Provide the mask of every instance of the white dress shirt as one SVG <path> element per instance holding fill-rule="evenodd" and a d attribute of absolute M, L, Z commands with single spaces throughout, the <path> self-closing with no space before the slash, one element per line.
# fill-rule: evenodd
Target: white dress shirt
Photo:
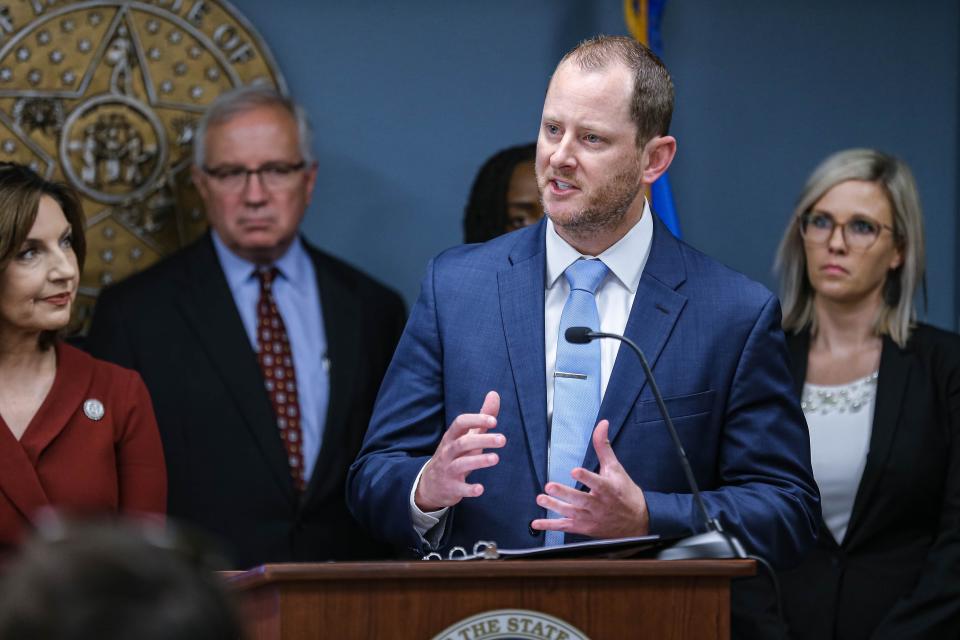
<path fill-rule="evenodd" d="M 653 231 L 653 223 L 649 203 L 645 202 L 642 217 L 620 240 L 596 257 L 604 262 L 609 271 L 595 293 L 601 331 L 623 335 L 642 273 L 650 253 Z M 569 293 L 569 284 L 563 274 L 567 267 L 580 258 L 594 258 L 580 253 L 559 236 L 552 221 L 548 219 L 546 225 L 546 254 L 544 311 L 545 327 L 545 362 L 547 417 L 548 423 L 552 420 L 554 372 L 559 334 L 560 318 Z M 416 506 L 414 498 L 420 478 L 419 473 L 410 492 L 410 508 L 415 530 L 433 547 L 438 544 L 443 528 L 437 526 L 448 509 L 425 513 Z M 607 387 L 620 344 L 617 340 L 601 340 L 601 402 Z"/>
<path fill-rule="evenodd" d="M 652 240 L 653 224 L 649 207 L 646 203 L 642 217 L 621 239 L 598 256 L 610 270 L 596 291 L 596 299 L 600 322 L 600 331 L 623 335 L 642 272 L 649 255 Z M 561 315 L 570 291 L 568 281 L 563 275 L 566 269 L 580 258 L 591 258 L 580 253 L 558 235 L 552 222 L 548 219 L 546 233 L 545 309 L 545 366 L 548 422 L 552 419 L 554 371 L 555 367 Z M 602 401 L 620 345 L 617 340 L 600 340 L 601 368 L 600 392 Z"/>

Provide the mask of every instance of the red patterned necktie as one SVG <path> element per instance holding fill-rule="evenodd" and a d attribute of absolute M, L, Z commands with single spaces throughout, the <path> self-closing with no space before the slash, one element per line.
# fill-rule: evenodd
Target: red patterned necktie
<path fill-rule="evenodd" d="M 280 436 L 286 451 L 294 486 L 301 492 L 304 488 L 304 477 L 299 406 L 295 372 L 287 332 L 272 293 L 272 285 L 279 272 L 275 267 L 256 270 L 260 285 L 260 297 L 257 307 L 258 360 L 277 420 Z"/>

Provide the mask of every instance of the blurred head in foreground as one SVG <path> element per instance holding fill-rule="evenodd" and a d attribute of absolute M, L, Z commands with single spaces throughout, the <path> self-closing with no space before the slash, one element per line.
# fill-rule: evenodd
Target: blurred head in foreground
<path fill-rule="evenodd" d="M 95 638 L 99 640 L 233 640 L 244 637 L 234 607 L 215 574 L 168 532 L 157 527 L 128 524 L 93 524 L 48 527 L 23 547 L 22 552 L 5 567 L 0 584 L 0 640 L 85 640 Z"/>

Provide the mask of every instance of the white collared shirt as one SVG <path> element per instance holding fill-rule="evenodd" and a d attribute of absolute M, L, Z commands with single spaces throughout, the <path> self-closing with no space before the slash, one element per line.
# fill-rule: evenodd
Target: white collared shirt
<path fill-rule="evenodd" d="M 653 230 L 652 214 L 646 201 L 642 217 L 621 239 L 598 256 L 610 270 L 596 291 L 596 299 L 602 332 L 623 334 L 631 310 L 642 273 L 650 253 Z M 558 235 L 552 221 L 548 219 L 546 229 L 545 299 L 544 305 L 546 398 L 548 421 L 552 420 L 554 373 L 559 336 L 560 317 L 569 294 L 569 284 L 563 275 L 565 270 L 579 258 L 592 258 L 581 254 Z M 619 340 L 600 340 L 601 358 L 601 400 L 605 393 L 620 344 Z"/>

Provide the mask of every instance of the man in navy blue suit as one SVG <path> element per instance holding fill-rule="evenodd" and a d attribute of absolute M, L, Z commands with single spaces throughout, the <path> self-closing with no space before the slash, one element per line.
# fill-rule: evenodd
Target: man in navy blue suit
<path fill-rule="evenodd" d="M 594 342 L 579 352 L 563 339 L 564 327 L 581 324 L 630 337 L 646 352 L 691 463 L 709 513 L 753 551 L 780 565 L 794 563 L 814 539 L 819 518 L 818 495 L 810 469 L 808 435 L 788 371 L 778 301 L 765 289 L 675 239 L 651 212 L 643 191 L 667 170 L 676 152 L 676 140 L 668 134 L 673 104 L 673 84 L 660 59 L 630 38 L 599 37 L 579 45 L 561 60 L 549 84 L 539 133 L 536 166 L 546 217 L 541 223 L 482 244 L 452 248 L 430 261 L 419 297 L 381 389 L 361 453 L 349 472 L 348 499 L 353 514 L 373 533 L 395 545 L 424 551 L 494 539 L 502 548 L 529 547 L 580 539 L 652 534 L 679 536 L 694 533 L 701 525 L 673 445 L 636 357 L 613 341 Z"/>

